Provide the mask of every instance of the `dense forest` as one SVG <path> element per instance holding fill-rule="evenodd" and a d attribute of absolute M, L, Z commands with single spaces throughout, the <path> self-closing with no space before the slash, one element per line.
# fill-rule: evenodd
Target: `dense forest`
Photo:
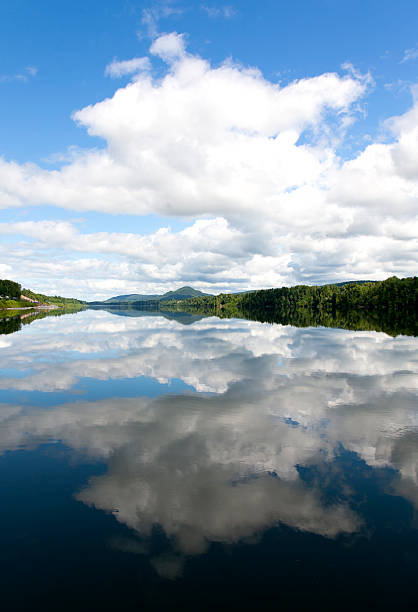
<path fill-rule="evenodd" d="M 180 303 L 172 302 L 164 305 L 164 309 L 168 308 L 215 315 L 222 317 L 241 317 L 268 322 L 276 322 L 301 326 L 319 325 L 355 329 L 373 329 L 386 332 L 392 335 L 403 334 L 418 335 L 418 277 L 400 279 L 392 277 L 384 281 L 353 283 L 338 285 L 310 286 L 303 285 L 255 291 L 241 294 L 223 294 L 190 299 Z"/>
<path fill-rule="evenodd" d="M 19 300 L 21 293 L 21 285 L 13 281 L 6 279 L 0 279 L 0 297 L 11 299 L 15 299 Z"/>

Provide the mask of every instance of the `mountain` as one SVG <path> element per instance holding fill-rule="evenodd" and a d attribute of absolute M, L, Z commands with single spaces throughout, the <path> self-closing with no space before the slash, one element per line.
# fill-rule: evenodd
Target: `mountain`
<path fill-rule="evenodd" d="M 159 300 L 161 296 L 156 294 L 151 295 L 137 294 L 130 294 L 126 295 L 121 295 L 110 298 L 102 303 L 118 303 L 127 302 L 142 301 Z"/>
<path fill-rule="evenodd" d="M 103 302 L 103 304 L 128 303 L 153 301 L 157 302 L 175 299 L 176 300 L 182 300 L 194 297 L 200 297 L 211 294 L 206 294 L 189 286 L 185 286 L 173 291 L 169 291 L 162 295 L 154 294 L 149 295 L 143 294 L 135 294 L 121 295 L 110 298 Z"/>
<path fill-rule="evenodd" d="M 167 292 L 160 297 L 160 301 L 169 300 L 173 299 L 180 300 L 186 299 L 194 297 L 200 297 L 211 294 L 206 294 L 200 291 L 188 286 L 184 286 L 177 290 Z"/>

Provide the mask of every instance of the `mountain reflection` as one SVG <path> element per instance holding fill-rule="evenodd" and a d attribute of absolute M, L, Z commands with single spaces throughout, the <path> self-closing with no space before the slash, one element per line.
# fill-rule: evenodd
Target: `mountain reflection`
<path fill-rule="evenodd" d="M 77 454 L 107 461 L 107 473 L 93 478 L 75 494 L 80 502 L 114 514 L 116 519 L 144 537 L 158 524 L 170 540 L 177 557 L 164 557 L 154 561 L 157 571 L 172 577 L 178 574 L 181 555 L 203 553 L 210 542 L 231 543 L 258 537 L 266 529 L 280 524 L 330 538 L 363 530 L 364 520 L 345 475 L 336 462 L 342 451 L 353 453 L 368 469 L 392 471 L 383 485 L 389 494 L 402 496 L 418 507 L 418 417 L 416 409 L 417 339 L 405 337 L 392 338 L 377 332 L 350 332 L 332 329 L 303 329 L 238 320 L 204 319 L 186 327 L 162 317 L 117 318 L 107 313 L 89 311 L 68 319 L 42 320 L 42 327 L 25 329 L 26 335 L 9 336 L 2 350 L 2 367 L 10 369 L 1 381 L 1 389 L 32 392 L 71 391 L 81 377 L 104 381 L 147 376 L 163 383 L 180 378 L 195 391 L 149 397 L 139 394 L 133 397 L 119 397 L 109 392 L 107 399 L 75 401 L 70 393 L 66 401 L 46 409 L 3 403 L 0 410 L 0 450 L 4 452 L 34 446 L 46 441 L 62 441 Z M 338 470 L 339 492 L 329 495 L 329 478 Z M 120 549 L 141 546 L 130 542 L 114 544 Z M 307 469 L 327 477 L 306 478 Z"/>

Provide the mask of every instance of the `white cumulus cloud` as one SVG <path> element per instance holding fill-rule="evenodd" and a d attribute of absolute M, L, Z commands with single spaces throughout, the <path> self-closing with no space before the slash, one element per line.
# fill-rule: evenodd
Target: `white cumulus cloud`
<path fill-rule="evenodd" d="M 116 214 L 157 215 L 187 218 L 191 225 L 180 233 L 162 229 L 151 236 L 110 232 L 83 234 L 70 224 L 12 223 L 7 231 L 30 238 L 16 249 L 7 245 L 7 260 L 18 272 L 26 270 L 20 254 L 40 267 L 33 278 L 43 278 L 42 254 L 55 247 L 64 268 L 82 252 L 102 263 L 102 277 L 93 281 L 103 287 L 117 266 L 119 270 L 111 285 L 124 281 L 126 290 L 142 291 L 198 281 L 209 287 L 228 290 L 302 282 L 315 282 L 414 274 L 417 264 L 418 144 L 418 103 L 415 98 L 410 111 L 387 122 L 388 142 L 372 142 L 352 158 L 341 160 L 338 152 L 351 123 L 355 120 L 359 104 L 372 84 L 369 75 L 363 76 L 348 64 L 346 74 L 327 73 L 294 81 L 283 87 L 268 80 L 256 68 L 247 68 L 229 60 L 216 66 L 186 51 L 184 36 L 174 32 L 157 37 L 150 47 L 150 57 L 111 62 L 105 71 L 111 76 L 132 75 L 132 80 L 109 98 L 75 112 L 73 118 L 83 128 L 106 143 L 102 149 L 78 150 L 56 170 L 0 159 L 0 207 L 7 208 L 48 204 L 71 210 Z M 167 64 L 165 74 L 155 77 L 152 68 L 157 56 Z M 84 295 L 94 297 L 91 285 Z"/>
<path fill-rule="evenodd" d="M 158 56 L 165 61 L 169 62 L 175 59 L 183 57 L 185 53 L 185 46 L 183 38 L 183 35 L 173 32 L 168 34 L 164 34 L 158 37 L 153 43 L 150 48 L 151 53 Z"/>

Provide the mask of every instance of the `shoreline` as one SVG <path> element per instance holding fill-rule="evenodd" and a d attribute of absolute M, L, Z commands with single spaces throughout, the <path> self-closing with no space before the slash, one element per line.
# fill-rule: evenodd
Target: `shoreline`
<path fill-rule="evenodd" d="M 2 309 L 0 307 L 0 312 L 12 310 L 13 311 L 24 310 L 53 310 L 58 309 L 63 307 L 60 305 L 39 305 L 39 306 L 17 307 L 9 307 Z"/>

